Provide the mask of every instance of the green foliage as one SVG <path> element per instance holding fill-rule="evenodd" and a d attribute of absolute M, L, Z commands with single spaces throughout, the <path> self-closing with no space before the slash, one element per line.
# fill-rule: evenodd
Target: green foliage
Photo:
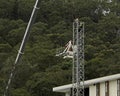
<path fill-rule="evenodd" d="M 17 67 L 14 79 L 13 79 L 11 87 L 9 91 L 11 96 L 63 96 L 63 94 L 52 93 L 52 88 L 59 85 L 71 83 L 72 75 L 72 60 L 68 59 L 64 59 L 61 57 L 55 57 L 56 49 L 60 47 L 65 45 L 68 41 L 72 39 L 72 23 L 75 18 L 79 18 L 80 20 L 85 22 L 85 79 L 90 79 L 102 76 L 113 74 L 120 73 L 120 14 L 120 2 L 115 3 L 115 2 L 108 4 L 104 2 L 100 3 L 96 1 L 86 0 L 87 1 L 81 0 L 72 0 L 74 1 L 66 0 L 43 0 L 40 4 L 40 8 L 38 13 L 36 22 L 32 27 L 30 36 L 26 46 L 24 54 Z M 25 31 L 26 26 L 31 14 L 32 10 L 35 0 L 0 0 L 0 77 L 0 96 L 2 95 L 12 67 L 18 50 Z M 101 9 L 96 15 L 95 11 L 101 3 L 101 8 L 108 9 L 106 8 L 110 8 L 111 12 L 105 16 L 101 13 Z"/>
<path fill-rule="evenodd" d="M 3 78 L 0 78 L 0 95 L 2 95 L 4 91 L 4 89 L 5 83 Z"/>
<path fill-rule="evenodd" d="M 26 92 L 28 91 L 23 88 L 18 88 L 20 89 L 15 89 L 11 92 L 12 94 L 12 96 L 31 96 L 30 93 Z"/>

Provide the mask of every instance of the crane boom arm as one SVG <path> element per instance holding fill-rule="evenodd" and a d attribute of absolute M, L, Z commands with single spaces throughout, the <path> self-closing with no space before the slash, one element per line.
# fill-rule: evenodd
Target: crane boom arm
<path fill-rule="evenodd" d="M 39 8 L 38 9 L 40 1 L 41 0 L 36 0 L 36 2 L 33 9 L 31 16 L 26 29 L 22 42 L 17 55 L 12 69 L 11 73 L 9 77 L 9 79 L 6 86 L 4 93 L 4 95 L 2 96 L 7 96 L 9 88 L 10 85 L 14 74 L 14 72 L 16 68 L 16 66 L 19 62 L 24 51 L 25 47 L 26 44 L 29 37 L 31 28 L 36 18 L 37 13 Z"/>

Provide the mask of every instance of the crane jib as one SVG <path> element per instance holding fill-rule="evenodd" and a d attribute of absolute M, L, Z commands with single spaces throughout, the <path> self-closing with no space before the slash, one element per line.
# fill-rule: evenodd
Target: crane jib
<path fill-rule="evenodd" d="M 21 60 L 22 55 L 24 52 L 25 46 L 29 37 L 31 28 L 36 18 L 36 17 L 39 7 L 40 0 L 36 0 L 32 13 L 29 21 L 24 35 L 22 42 L 17 55 L 13 66 L 11 72 L 10 77 L 9 75 L 9 80 L 8 81 L 5 89 L 4 94 L 3 96 L 7 96 L 10 84 L 11 84 L 12 78 L 13 78 L 16 67 L 16 66 L 19 62 L 20 58 Z"/>

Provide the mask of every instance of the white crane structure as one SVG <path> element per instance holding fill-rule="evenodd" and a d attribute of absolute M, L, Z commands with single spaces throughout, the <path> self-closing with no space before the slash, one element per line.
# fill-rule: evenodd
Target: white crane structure
<path fill-rule="evenodd" d="M 72 76 L 72 96 L 84 96 L 84 22 L 79 22 L 79 21 L 77 18 L 73 23 L 73 41 L 70 40 L 66 45 L 67 45 L 64 51 L 60 53 L 59 53 L 55 56 L 59 56 L 62 55 L 64 59 L 65 58 L 71 58 L 73 59 L 73 63 Z"/>
<path fill-rule="evenodd" d="M 5 89 L 3 96 L 9 96 L 9 88 L 11 84 L 12 80 L 13 79 L 15 79 L 13 77 L 15 73 L 16 67 L 18 64 L 21 58 L 24 53 L 25 46 L 29 38 L 31 28 L 36 18 L 36 16 L 38 12 L 40 0 L 36 0 L 32 13 L 30 19 L 26 28 L 26 29 L 22 42 L 18 51 L 18 54 L 17 55 L 13 66 L 11 72 L 7 83 Z"/>
<path fill-rule="evenodd" d="M 71 39 L 65 46 L 65 47 L 64 51 L 57 54 L 56 55 L 56 56 L 60 56 L 63 55 L 63 58 L 73 58 L 73 45 Z"/>

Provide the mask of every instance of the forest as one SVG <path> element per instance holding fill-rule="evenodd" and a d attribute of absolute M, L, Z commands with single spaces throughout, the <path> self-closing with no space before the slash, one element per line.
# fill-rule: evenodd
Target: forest
<path fill-rule="evenodd" d="M 80 21 L 85 22 L 85 80 L 86 80 L 103 76 L 120 73 L 120 9 L 120 1 L 114 1 L 111 3 L 102 2 L 98 2 L 98 0 L 41 0 L 40 5 L 39 3 L 40 8 L 35 21 L 33 25 L 31 30 L 29 39 L 25 47 L 25 51 L 16 69 L 15 75 L 10 86 L 9 92 L 9 96 L 64 96 L 64 94 L 56 93 L 52 92 L 52 88 L 61 85 L 66 84 L 70 84 L 72 81 L 72 59 L 64 59 L 61 57 L 56 57 L 55 55 L 57 49 L 64 46 L 68 41 L 72 39 L 72 24 L 75 18 L 79 18 Z M 4 91 L 12 68 L 17 54 L 23 37 L 34 5 L 36 0 L 0 0 L 0 96 L 3 96 Z M 105 15 L 101 13 L 104 8 L 107 10 L 109 7 L 110 13 Z"/>

